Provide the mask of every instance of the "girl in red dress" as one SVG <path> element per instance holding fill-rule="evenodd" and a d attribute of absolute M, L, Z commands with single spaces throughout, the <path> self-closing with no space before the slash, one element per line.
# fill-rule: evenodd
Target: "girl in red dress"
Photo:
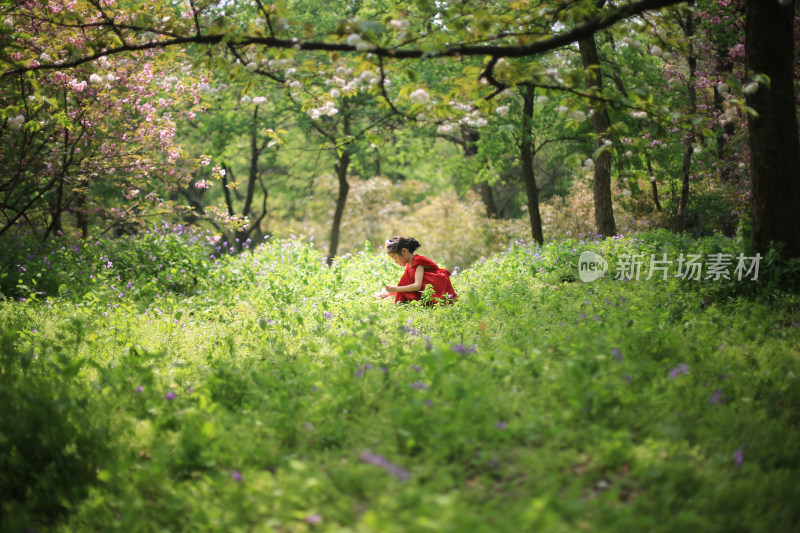
<path fill-rule="evenodd" d="M 386 241 L 387 254 L 399 265 L 404 267 L 404 272 L 397 286 L 387 285 L 379 295 L 383 299 L 394 295 L 395 303 L 406 302 L 412 300 L 420 300 L 423 292 L 428 285 L 433 285 L 433 294 L 431 304 L 440 302 L 447 303 L 452 303 L 457 297 L 450 280 L 451 273 L 447 270 L 439 267 L 431 260 L 423 256 L 413 254 L 422 245 L 414 238 L 394 237 Z"/>

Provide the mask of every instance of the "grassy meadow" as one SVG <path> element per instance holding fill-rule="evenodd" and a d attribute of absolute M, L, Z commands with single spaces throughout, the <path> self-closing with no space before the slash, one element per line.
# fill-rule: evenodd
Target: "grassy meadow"
<path fill-rule="evenodd" d="M 600 241 L 575 239 L 539 246 L 519 242 L 453 275 L 459 302 L 447 307 L 397 306 L 373 298 L 375 292 L 399 279 L 400 269 L 379 250 L 366 249 L 325 266 L 323 256 L 301 238 L 245 245 L 250 251 L 233 255 L 230 244 L 180 227 L 160 227 L 144 235 L 87 242 L 65 242 L 33 252 L 24 242 L 4 260 L 13 272 L 2 279 L 0 368 L 0 531 L 156 531 L 549 532 L 800 532 L 800 296 L 783 290 L 778 263 L 763 257 L 758 279 L 685 280 L 674 276 L 681 255 L 740 254 L 739 243 L 721 236 L 693 240 L 662 231 Z M 661 254 L 673 261 L 670 276 L 647 279 L 647 260 L 638 279 L 614 279 L 623 256 Z M 578 256 L 591 249 L 610 263 L 606 277 L 586 284 L 578 278 Z M 419 251 L 436 261 L 436 249 Z"/>

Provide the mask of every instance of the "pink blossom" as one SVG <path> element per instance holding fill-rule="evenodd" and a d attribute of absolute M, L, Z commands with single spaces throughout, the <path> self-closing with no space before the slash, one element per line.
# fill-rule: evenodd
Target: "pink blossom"
<path fill-rule="evenodd" d="M 729 56 L 732 58 L 743 58 L 745 55 L 745 49 L 744 44 L 740 44 L 742 43 L 736 45 L 729 50 Z"/>

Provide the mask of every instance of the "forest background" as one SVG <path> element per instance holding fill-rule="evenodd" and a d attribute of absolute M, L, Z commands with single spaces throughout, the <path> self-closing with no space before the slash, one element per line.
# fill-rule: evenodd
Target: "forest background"
<path fill-rule="evenodd" d="M 5 3 L 2 13 L 2 186 L 0 190 L 0 239 L 7 243 L 23 238 L 44 242 L 59 233 L 83 237 L 134 233 L 160 219 L 209 228 L 238 251 L 271 235 L 306 234 L 330 257 L 362 248 L 366 240 L 377 249 L 389 234 L 416 235 L 445 265 L 463 267 L 515 240 L 622 234 L 653 228 L 732 236 L 741 227 L 763 252 L 772 241 L 785 243 L 787 256 L 796 256 L 798 230 L 788 216 L 797 197 L 796 140 L 797 18 L 791 2 L 778 3 L 769 15 L 782 22 L 778 33 L 761 12 L 745 16 L 754 7 L 743 1 L 647 1 L 624 3 L 598 1 L 465 3 L 317 2 L 55 2 Z M 751 139 L 747 121 L 769 123 L 770 112 L 786 123 L 769 126 L 772 140 Z M 778 65 L 758 64 L 758 44 L 746 48 L 747 32 L 770 31 L 770 39 L 754 39 Z M 762 101 L 783 103 L 782 110 L 767 112 Z"/>

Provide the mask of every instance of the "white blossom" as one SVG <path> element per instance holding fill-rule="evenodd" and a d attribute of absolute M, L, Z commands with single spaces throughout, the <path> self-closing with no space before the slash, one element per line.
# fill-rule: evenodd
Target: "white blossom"
<path fill-rule="evenodd" d="M 594 167 L 594 162 L 591 158 L 587 158 L 584 162 L 582 168 L 585 172 L 591 171 Z"/>
<path fill-rule="evenodd" d="M 302 83 L 296 80 L 290 83 L 289 86 L 294 89 L 298 89 L 302 88 Z"/>
<path fill-rule="evenodd" d="M 550 101 L 549 97 L 544 95 L 541 95 L 537 97 L 536 101 L 537 103 L 542 105 L 546 104 Z"/>
<path fill-rule="evenodd" d="M 389 26 L 395 29 L 401 30 L 402 31 L 406 29 L 409 23 L 405 20 L 399 19 L 394 19 L 389 22 Z"/>
<path fill-rule="evenodd" d="M 648 116 L 647 112 L 643 111 L 633 111 L 630 113 L 633 118 L 638 119 L 646 119 Z"/>
<path fill-rule="evenodd" d="M 3 26 L 6 28 L 11 29 L 14 27 L 14 23 L 13 18 L 9 16 L 5 18 L 3 22 Z"/>
<path fill-rule="evenodd" d="M 451 132 L 455 126 L 454 124 L 448 123 L 444 123 L 446 124 L 439 125 L 437 128 L 437 132 L 440 134 L 446 134 Z"/>
<path fill-rule="evenodd" d="M 755 82 L 751 82 L 744 86 L 743 90 L 744 94 L 749 95 L 755 94 L 758 90 L 759 86 L 758 82 L 753 81 Z"/>
<path fill-rule="evenodd" d="M 98 85 L 102 83 L 103 83 L 103 78 L 97 74 L 95 73 L 90 76 L 90 80 L 89 80 L 92 85 Z"/>
<path fill-rule="evenodd" d="M 258 67 L 257 63 L 252 61 L 248 63 L 247 62 L 246 69 L 251 72 L 255 71 Z"/>
<path fill-rule="evenodd" d="M 556 111 L 559 113 L 567 113 L 569 110 L 569 108 L 565 106 L 561 105 L 556 108 Z"/>
<path fill-rule="evenodd" d="M 241 103 L 245 104 L 249 104 L 252 100 L 252 98 L 248 95 L 243 95 L 240 100 Z"/>
<path fill-rule="evenodd" d="M 291 77 L 292 76 L 296 73 L 296 69 L 293 67 L 286 69 L 285 74 L 287 77 Z"/>
<path fill-rule="evenodd" d="M 361 42 L 362 38 L 359 34 L 353 33 L 348 36 L 346 41 L 348 45 L 352 46 L 356 46 L 357 44 Z"/>
<path fill-rule="evenodd" d="M 341 95 L 341 91 L 340 91 L 337 89 L 332 89 L 330 92 L 331 99 L 332 98 L 337 98 Z"/>
<path fill-rule="evenodd" d="M 632 191 L 626 189 L 622 191 L 622 195 L 626 197 L 626 198 L 630 198 L 632 195 Z"/>
<path fill-rule="evenodd" d="M 20 114 L 20 115 L 8 119 L 9 124 L 15 129 L 19 129 L 25 123 L 25 119 L 24 115 Z"/>
<path fill-rule="evenodd" d="M 504 117 L 506 117 L 509 111 L 509 106 L 507 105 L 502 105 L 504 106 L 499 106 L 496 108 L 496 112 L 499 116 Z"/>
<path fill-rule="evenodd" d="M 377 47 L 376 46 L 376 45 L 366 41 L 360 41 L 355 45 L 357 51 L 362 51 L 360 52 L 371 50 Z"/>
<path fill-rule="evenodd" d="M 428 93 L 423 89 L 418 89 L 410 94 L 410 98 L 415 102 L 421 104 L 427 104 L 430 100 Z"/>
<path fill-rule="evenodd" d="M 556 69 L 548 69 L 545 74 L 551 77 L 557 77 L 558 75 L 558 70 Z"/>
<path fill-rule="evenodd" d="M 625 152 L 624 156 L 628 158 L 632 158 L 634 154 L 632 153 L 634 152 L 630 151 L 631 150 Z"/>
<path fill-rule="evenodd" d="M 717 92 L 721 95 L 725 95 L 729 93 L 729 89 L 730 89 L 729 85 L 724 82 L 717 85 Z"/>
<path fill-rule="evenodd" d="M 256 105 L 266 104 L 268 101 L 266 97 L 262 96 L 257 96 L 252 99 L 252 103 Z"/>
<path fill-rule="evenodd" d="M 656 45 L 652 45 L 650 49 L 650 54 L 656 56 L 660 57 L 663 55 L 663 51 L 660 47 Z"/>
<path fill-rule="evenodd" d="M 154 40 L 159 36 L 155 33 L 150 31 L 147 31 L 142 34 L 142 39 L 145 41 L 149 42 Z"/>
<path fill-rule="evenodd" d="M 42 53 L 40 56 L 40 58 L 41 62 L 46 63 L 52 63 L 52 58 L 46 53 Z"/>

